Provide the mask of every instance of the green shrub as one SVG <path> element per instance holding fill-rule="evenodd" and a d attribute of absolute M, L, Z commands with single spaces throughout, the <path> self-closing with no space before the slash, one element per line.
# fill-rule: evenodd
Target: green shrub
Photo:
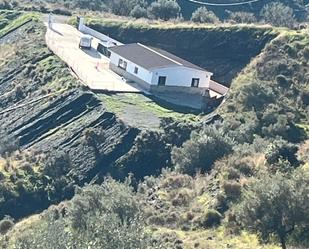
<path fill-rule="evenodd" d="M 0 223 L 0 232 L 1 234 L 5 234 L 14 226 L 14 222 L 12 218 L 8 217 L 3 217 L 5 218 L 1 220 Z"/>
<path fill-rule="evenodd" d="M 237 23 L 253 23 L 257 22 L 257 20 L 254 14 L 255 13 L 243 12 L 231 12 L 229 18 L 229 20 L 233 21 Z"/>
<path fill-rule="evenodd" d="M 276 81 L 279 86 L 285 88 L 289 86 L 289 80 L 285 77 L 287 76 L 281 75 L 277 75 L 276 77 Z"/>
<path fill-rule="evenodd" d="M 288 142 L 284 140 L 275 140 L 273 143 L 268 146 L 266 152 L 265 156 L 266 160 L 269 165 L 273 164 L 278 163 L 279 159 L 283 159 L 288 161 L 291 165 L 295 166 L 295 167 L 299 165 L 299 162 L 297 158 L 296 152 L 298 151 L 298 147 L 294 144 Z"/>
<path fill-rule="evenodd" d="M 307 45 L 303 50 L 303 55 L 306 60 L 309 60 L 309 48 Z"/>
<path fill-rule="evenodd" d="M 265 175 L 259 180 L 252 182 L 244 192 L 242 196 L 242 200 L 236 209 L 236 215 L 237 219 L 245 228 L 259 233 L 260 237 L 265 240 L 276 237 L 281 244 L 283 249 L 287 248 L 288 239 L 296 230 L 298 235 L 302 232 L 308 231 L 309 227 L 309 220 L 308 211 L 309 205 L 307 195 L 309 191 L 309 171 L 304 168 L 297 170 L 289 177 L 280 173 L 278 173 L 272 176 Z M 303 240 L 298 239 L 298 244 L 302 244 Z"/>
<path fill-rule="evenodd" d="M 263 85 L 258 82 L 253 82 L 250 84 L 244 85 L 238 92 L 236 97 L 238 101 L 236 102 L 242 103 L 242 104 L 245 108 L 245 110 L 249 111 L 253 110 L 258 111 L 262 109 L 268 104 L 274 101 L 274 93 L 271 88 L 268 87 Z"/>
<path fill-rule="evenodd" d="M 166 144 L 165 138 L 163 133 L 158 131 L 146 130 L 142 130 L 136 137 L 133 145 L 129 151 L 122 157 L 117 160 L 114 164 L 112 169 L 112 173 L 120 178 L 122 178 L 129 173 L 133 173 L 136 179 L 142 179 L 146 175 L 159 174 L 162 168 L 166 167 L 170 165 L 170 153 L 171 149 L 169 144 Z"/>
<path fill-rule="evenodd" d="M 147 16 L 147 9 L 142 7 L 139 5 L 138 5 L 134 7 L 130 13 L 130 17 L 131 16 L 135 18 L 146 18 Z"/>
<path fill-rule="evenodd" d="M 235 181 L 227 181 L 223 183 L 223 188 L 224 192 L 229 200 L 237 200 L 241 195 L 242 188 L 240 183 L 239 183 Z"/>
<path fill-rule="evenodd" d="M 176 196 L 172 199 L 172 205 L 175 206 L 185 206 L 189 205 L 190 201 L 193 198 L 191 197 L 189 192 L 184 190 L 182 190 L 178 192 Z"/>
<path fill-rule="evenodd" d="M 181 10 L 181 9 L 178 3 L 174 0 L 158 0 L 156 1 L 151 3 L 151 4 L 148 8 L 149 17 L 152 17 L 158 19 L 168 20 L 170 19 L 179 17 Z"/>
<path fill-rule="evenodd" d="M 295 25 L 296 21 L 294 17 L 293 9 L 279 2 L 273 2 L 264 6 L 262 10 L 260 15 L 261 15 L 265 22 L 269 23 L 275 26 L 283 26 L 291 28 Z"/>
<path fill-rule="evenodd" d="M 18 150 L 19 148 L 19 140 L 11 135 L 9 135 L 5 133 L 0 133 L 0 156 L 10 155 L 13 152 Z"/>
<path fill-rule="evenodd" d="M 229 168 L 228 171 L 228 179 L 231 180 L 236 180 L 240 178 L 240 173 L 237 169 L 233 168 Z"/>
<path fill-rule="evenodd" d="M 161 185 L 163 188 L 170 189 L 177 189 L 182 188 L 189 187 L 193 184 L 192 183 L 193 178 L 188 175 L 182 174 L 180 174 L 172 172 L 172 173 L 162 179 Z"/>
<path fill-rule="evenodd" d="M 208 8 L 204 7 L 199 7 L 197 10 L 192 13 L 191 21 L 195 22 L 204 23 L 217 23 L 219 22 L 219 18 L 214 14 L 215 13 L 206 9 Z"/>
<path fill-rule="evenodd" d="M 213 227 L 219 225 L 221 223 L 222 215 L 217 211 L 212 209 L 208 209 L 200 218 L 199 223 L 201 227 L 206 228 Z"/>
<path fill-rule="evenodd" d="M 198 133 L 196 132 L 192 133 L 191 139 L 185 142 L 182 147 L 178 148 L 174 148 L 172 151 L 172 161 L 178 171 L 189 174 L 193 174 L 197 171 L 200 170 L 204 172 L 210 170 L 213 164 L 216 160 L 221 158 L 225 155 L 229 154 L 232 150 L 232 146 L 233 142 L 222 130 L 213 125 L 205 128 L 204 130 Z"/>

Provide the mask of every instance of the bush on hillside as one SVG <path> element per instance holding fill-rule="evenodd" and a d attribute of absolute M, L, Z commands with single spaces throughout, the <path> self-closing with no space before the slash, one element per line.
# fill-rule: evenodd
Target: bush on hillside
<path fill-rule="evenodd" d="M 303 51 L 303 57 L 307 60 L 309 60 L 309 47 L 308 46 L 304 48 Z"/>
<path fill-rule="evenodd" d="M 9 216 L 5 216 L 0 222 L 0 234 L 6 234 L 14 225 L 14 220 L 10 217 Z"/>
<path fill-rule="evenodd" d="M 236 23 L 256 23 L 257 21 L 256 17 L 255 17 L 254 13 L 246 12 L 230 12 L 229 21 L 232 21 Z"/>
<path fill-rule="evenodd" d="M 222 129 L 234 140 L 239 144 L 248 143 L 252 143 L 255 137 L 258 127 L 258 119 L 256 113 L 253 111 L 248 112 L 234 113 L 232 117 L 230 117 L 222 122 Z"/>
<path fill-rule="evenodd" d="M 19 149 L 19 140 L 12 136 L 5 133 L 0 133 L 0 156 L 3 156 L 8 155 L 15 151 Z"/>
<path fill-rule="evenodd" d="M 294 144 L 287 142 L 284 140 L 275 140 L 273 143 L 268 146 L 265 155 L 266 160 L 269 166 L 279 170 L 282 171 L 291 170 L 300 165 L 296 154 L 298 150 L 298 147 Z M 283 168 L 284 169 L 280 169 L 280 167 L 275 167 L 276 163 L 277 164 L 281 165 L 282 161 L 287 161 L 288 163 L 291 167 L 287 169 Z"/>
<path fill-rule="evenodd" d="M 242 188 L 241 184 L 235 181 L 225 181 L 223 184 L 223 189 L 225 194 L 228 199 L 229 200 L 233 201 L 238 199 L 239 198 L 241 194 Z"/>
<path fill-rule="evenodd" d="M 214 14 L 215 13 L 206 9 L 208 8 L 204 7 L 200 7 L 192 13 L 191 21 L 201 23 L 216 23 L 220 22 L 218 17 Z"/>
<path fill-rule="evenodd" d="M 284 27 L 293 28 L 295 25 L 296 21 L 294 15 L 293 9 L 279 2 L 273 2 L 264 6 L 260 14 L 266 23 L 270 23 L 274 26 L 278 26 L 278 27 L 282 26 Z"/>
<path fill-rule="evenodd" d="M 175 147 L 172 151 L 172 161 L 178 171 L 189 174 L 193 174 L 200 170 L 203 172 L 209 171 L 216 160 L 228 154 L 232 151 L 232 147 L 233 143 L 231 139 L 221 130 L 223 129 L 219 129 L 214 125 L 207 127 L 201 132 L 193 132 L 191 136 L 190 140 L 186 141 L 180 148 Z"/>
<path fill-rule="evenodd" d="M 113 174 L 119 178 L 123 178 L 129 173 L 133 173 L 136 179 L 140 179 L 147 175 L 159 174 L 162 168 L 170 165 L 170 157 L 171 145 L 167 144 L 166 143 L 164 135 L 162 132 L 155 131 L 151 131 L 144 130 L 136 137 L 132 146 L 130 150 L 116 161 L 111 169 Z"/>
<path fill-rule="evenodd" d="M 277 75 L 276 77 L 276 81 L 279 86 L 285 88 L 287 88 L 290 84 L 289 78 L 288 80 L 287 77 L 283 75 Z"/>
<path fill-rule="evenodd" d="M 130 12 L 137 6 L 145 6 L 145 4 L 144 0 L 116 0 L 112 1 L 107 1 L 106 4 L 111 10 L 113 14 L 126 16 L 130 15 Z"/>
<path fill-rule="evenodd" d="M 123 248 L 129 249 L 144 248 L 153 248 L 151 244 L 150 238 L 145 231 L 145 227 L 139 205 L 139 202 L 128 182 L 124 183 L 120 183 L 107 177 L 101 186 L 98 185 L 88 186 L 82 189 L 77 189 L 75 195 L 72 200 L 66 203 L 66 211 L 64 216 L 60 217 L 54 214 L 54 208 L 50 208 L 42 217 L 40 223 L 36 225 L 17 238 L 17 248 L 30 249 L 53 248 L 74 248 L 78 249 L 91 248 L 104 248 L 108 249 Z"/>
<path fill-rule="evenodd" d="M 0 9 L 13 9 L 14 6 L 12 5 L 12 1 L 10 0 L 11 1 L 5 0 L 0 0 Z"/>
<path fill-rule="evenodd" d="M 207 228 L 213 227 L 219 225 L 221 222 L 222 216 L 218 211 L 211 209 L 210 209 L 206 211 L 202 216 L 197 218 L 194 222 L 196 222 L 198 221 L 200 227 Z"/>
<path fill-rule="evenodd" d="M 309 172 L 304 169 L 299 169 L 291 177 L 287 177 L 281 174 L 277 174 L 273 176 L 263 176 L 261 179 L 254 182 L 244 191 L 242 200 L 236 209 L 236 215 L 237 219 L 245 228 L 259 233 L 262 239 L 266 240 L 275 236 L 281 244 L 283 249 L 286 249 L 286 245 L 289 237 L 295 230 L 299 234 L 303 233 L 309 229 L 309 218 L 308 214 L 309 204 L 307 198 L 309 190 Z M 298 240 L 299 244 L 304 241 Z"/>
<path fill-rule="evenodd" d="M 153 18 L 158 19 L 167 20 L 179 17 L 180 15 L 181 9 L 178 3 L 174 0 L 158 0 L 156 1 L 151 3 L 151 4 L 148 8 L 148 16 Z"/>
<path fill-rule="evenodd" d="M 132 10 L 130 13 L 130 17 L 131 16 L 135 18 L 147 18 L 147 9 L 143 7 L 139 6 L 141 5 L 136 5 Z"/>
<path fill-rule="evenodd" d="M 255 82 L 250 84 L 242 86 L 242 88 L 236 93 L 234 93 L 238 95 L 236 97 L 239 103 L 240 102 L 244 106 L 245 110 L 249 111 L 254 110 L 255 112 L 260 110 L 262 109 L 268 104 L 274 101 L 274 94 L 271 88 L 267 86 L 265 86 L 257 82 Z"/>
<path fill-rule="evenodd" d="M 77 0 L 76 2 L 75 0 L 74 6 L 79 8 L 82 9 L 87 9 L 95 11 L 99 10 L 103 10 L 104 8 L 104 2 L 103 4 L 101 0 Z"/>
<path fill-rule="evenodd" d="M 192 132 L 201 128 L 202 127 L 198 124 L 187 122 L 182 121 L 180 122 L 171 118 L 162 118 L 160 122 L 160 129 L 161 127 L 164 131 L 164 132 L 166 143 L 174 145 L 178 147 L 182 145 L 183 143 L 189 139 Z"/>

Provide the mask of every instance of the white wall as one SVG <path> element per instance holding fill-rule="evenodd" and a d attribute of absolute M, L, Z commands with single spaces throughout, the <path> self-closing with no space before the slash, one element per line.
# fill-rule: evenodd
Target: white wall
<path fill-rule="evenodd" d="M 116 66 L 118 66 L 119 59 L 123 59 L 122 60 L 127 62 L 127 66 L 126 71 L 131 74 L 137 77 L 150 84 L 151 84 L 152 77 L 152 73 L 138 65 L 135 64 L 120 56 L 116 54 L 111 51 L 110 62 Z M 139 68 L 138 69 L 138 73 L 136 75 L 134 72 L 135 67 Z"/>
<path fill-rule="evenodd" d="M 152 85 L 158 85 L 158 80 L 159 76 L 166 76 L 166 86 L 176 86 L 191 87 L 192 78 L 198 78 L 200 79 L 199 83 L 199 87 L 209 88 L 209 84 L 212 73 L 207 72 L 189 68 L 178 66 L 166 68 L 160 68 L 154 69 L 150 71 L 145 69 L 140 66 L 133 63 L 118 55 L 111 51 L 110 62 L 116 66 L 118 66 L 119 60 L 120 59 L 127 62 L 127 67 L 126 71 L 131 74 Z M 138 66 L 138 74 L 134 74 L 134 68 Z"/>
<path fill-rule="evenodd" d="M 210 76 L 211 78 L 212 73 L 207 72 L 193 69 L 184 67 L 170 67 L 168 68 L 154 69 L 153 72 L 153 77 L 151 81 L 152 86 L 153 85 L 157 85 L 159 76 L 166 76 L 166 86 L 178 86 L 191 87 L 192 79 L 193 78 L 198 78 L 200 79 L 199 83 L 199 87 L 203 87 L 208 88 L 209 86 Z"/>
<path fill-rule="evenodd" d="M 124 44 L 106 35 L 88 27 L 84 24 L 84 18 L 80 18 L 79 27 L 78 25 L 78 30 L 83 33 L 86 34 L 90 35 L 102 41 L 110 41 L 110 42 L 118 45 L 122 45 Z"/>

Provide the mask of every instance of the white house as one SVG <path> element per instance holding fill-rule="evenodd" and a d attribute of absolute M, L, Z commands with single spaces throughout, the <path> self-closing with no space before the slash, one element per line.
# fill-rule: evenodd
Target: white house
<path fill-rule="evenodd" d="M 126 78 L 138 83 L 148 90 L 157 90 L 163 86 L 169 86 L 164 88 L 164 91 L 169 88 L 175 90 L 189 90 L 192 92 L 200 92 L 201 90 L 209 88 L 210 80 L 212 73 L 207 71 L 204 69 L 165 51 L 155 48 L 149 47 L 139 43 L 135 43 L 131 44 L 126 44 L 109 48 L 110 54 L 110 69 Z"/>

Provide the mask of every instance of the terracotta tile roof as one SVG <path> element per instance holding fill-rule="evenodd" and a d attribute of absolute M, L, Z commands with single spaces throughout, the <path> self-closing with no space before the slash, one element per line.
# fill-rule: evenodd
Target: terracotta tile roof
<path fill-rule="evenodd" d="M 219 83 L 212 80 L 210 80 L 209 85 L 209 89 L 222 95 L 226 95 L 229 89 L 229 88 Z"/>

